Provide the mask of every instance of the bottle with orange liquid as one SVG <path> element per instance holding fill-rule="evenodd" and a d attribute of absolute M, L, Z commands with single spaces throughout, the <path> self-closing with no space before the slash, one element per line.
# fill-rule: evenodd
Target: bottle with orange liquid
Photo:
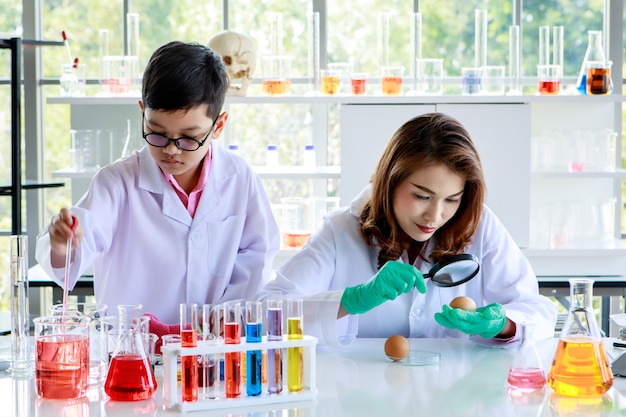
<path fill-rule="evenodd" d="M 104 388 L 106 393 L 112 400 L 125 401 L 138 401 L 152 398 L 157 388 L 157 383 L 147 354 L 146 354 L 138 325 L 141 317 L 140 313 L 142 306 L 138 305 L 118 305 L 119 323 L 119 335 L 114 352 L 112 356 Z"/>
<path fill-rule="evenodd" d="M 548 384 L 557 394 L 580 397 L 601 396 L 609 390 L 613 383 L 613 377 L 592 307 L 592 297 L 593 279 L 570 279 L 570 307 L 567 317 L 547 379 Z"/>

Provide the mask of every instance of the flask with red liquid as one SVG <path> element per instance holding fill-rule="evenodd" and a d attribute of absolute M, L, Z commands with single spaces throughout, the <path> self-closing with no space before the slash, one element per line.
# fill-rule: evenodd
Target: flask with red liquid
<path fill-rule="evenodd" d="M 582 397 L 601 396 L 611 388 L 613 383 L 613 377 L 592 307 L 592 295 L 593 279 L 569 279 L 570 287 L 570 307 L 565 324 L 562 330 L 555 355 L 547 379 L 548 384 L 557 394 L 569 396 Z"/>
<path fill-rule="evenodd" d="M 119 334 L 115 349 L 112 356 L 104 388 L 106 393 L 112 400 L 125 401 L 138 401 L 152 398 L 157 388 L 157 383 L 153 373 L 150 361 L 144 349 L 144 345 L 141 336 L 141 329 L 139 325 L 141 317 L 141 311 L 142 305 L 118 305 L 119 325 Z"/>

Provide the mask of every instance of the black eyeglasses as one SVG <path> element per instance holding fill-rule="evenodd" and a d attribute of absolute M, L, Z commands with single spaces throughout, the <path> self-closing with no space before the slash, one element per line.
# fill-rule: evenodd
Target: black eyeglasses
<path fill-rule="evenodd" d="M 144 113 L 142 111 L 142 135 L 145 141 L 151 146 L 163 148 L 169 146 L 169 144 L 173 142 L 178 149 L 185 151 L 195 151 L 204 145 L 213 130 L 219 116 L 215 119 L 211 127 L 211 128 L 202 141 L 199 141 L 190 137 L 170 138 L 164 135 L 157 133 L 145 133 L 144 127 L 145 119 Z"/>

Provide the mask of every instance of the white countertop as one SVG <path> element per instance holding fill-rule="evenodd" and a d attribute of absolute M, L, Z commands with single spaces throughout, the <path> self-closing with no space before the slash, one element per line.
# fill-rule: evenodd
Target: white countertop
<path fill-rule="evenodd" d="M 87 397 L 79 400 L 57 401 L 39 399 L 35 393 L 33 379 L 19 380 L 0 372 L 0 417 L 61 416 L 84 417 L 110 417 L 134 415 L 163 416 L 187 415 L 260 417 L 267 416 L 339 417 L 456 416 L 470 417 L 505 416 L 626 416 L 626 379 L 616 377 L 612 388 L 605 396 L 582 399 L 556 396 L 549 387 L 533 396 L 514 400 L 507 395 L 506 377 L 514 355 L 512 351 L 482 347 L 461 339 L 410 339 L 411 348 L 438 352 L 442 355 L 438 365 L 409 367 L 389 362 L 383 354 L 384 339 L 360 339 L 342 351 L 317 348 L 316 381 L 317 393 L 316 400 L 238 408 L 234 399 L 231 407 L 219 410 L 187 412 L 183 414 L 162 408 L 162 370 L 157 366 L 159 389 L 152 400 L 126 403 L 109 401 L 102 390 L 91 389 Z M 550 339 L 538 345 L 543 368 L 547 371 L 551 363 L 557 339 Z M 623 351 L 612 348 L 613 339 L 605 339 L 605 345 L 610 356 L 616 357 Z"/>

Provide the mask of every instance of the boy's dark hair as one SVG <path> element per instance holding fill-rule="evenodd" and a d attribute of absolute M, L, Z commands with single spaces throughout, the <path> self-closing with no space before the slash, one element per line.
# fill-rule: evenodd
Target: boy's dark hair
<path fill-rule="evenodd" d="M 144 71 L 142 86 L 142 100 L 145 107 L 155 110 L 175 111 L 180 110 L 188 110 L 203 104 L 208 104 L 208 116 L 214 120 L 221 112 L 223 106 L 228 85 L 228 77 L 222 58 L 208 47 L 197 43 L 185 43 L 178 41 L 172 41 L 158 48 L 152 55 Z"/>

